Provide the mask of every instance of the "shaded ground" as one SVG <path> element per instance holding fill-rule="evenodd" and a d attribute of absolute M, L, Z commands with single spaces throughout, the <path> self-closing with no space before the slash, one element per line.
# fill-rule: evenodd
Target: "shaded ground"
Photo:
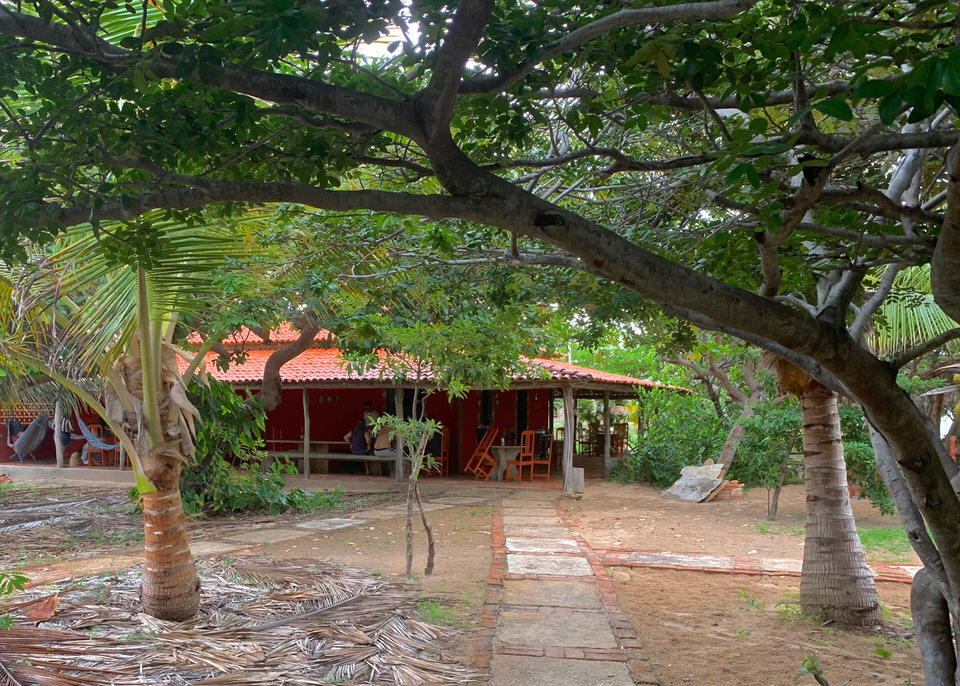
<path fill-rule="evenodd" d="M 886 626 L 875 632 L 838 631 L 801 617 L 796 602 L 799 579 L 612 567 L 608 572 L 616 579 L 619 607 L 630 618 L 653 677 L 664 685 L 741 683 L 745 685 L 792 684 L 806 654 L 816 653 L 831 684 L 852 683 L 921 684 L 918 652 L 911 642 L 906 584 L 880 584 L 880 592 L 889 615 Z M 347 512 L 209 520 L 192 524 L 193 547 L 197 555 L 212 554 L 225 558 L 254 555 L 280 560 L 305 559 L 331 560 L 367 570 L 376 578 L 401 583 L 424 620 L 465 629 L 453 645 L 465 663 L 483 664 L 484 646 L 490 642 L 478 631 L 486 579 L 490 570 L 492 511 L 510 490 L 494 488 L 471 489 L 463 483 L 451 484 L 448 494 L 475 496 L 470 504 L 456 505 L 456 497 L 428 514 L 439 542 L 435 575 L 422 578 L 426 544 L 418 522 L 413 578 L 404 578 L 404 540 L 401 493 L 369 496 Z M 804 510 L 802 488 L 792 486 L 783 494 L 778 522 L 766 523 L 766 492 L 754 490 L 741 499 L 700 505 L 664 499 L 654 489 L 593 482 L 582 499 L 561 498 L 558 502 L 592 548 L 637 549 L 801 559 Z M 125 503 L 126 489 L 83 488 L 0 490 L 0 511 L 38 505 L 50 500 L 69 503 L 76 523 L 62 522 L 0 534 L 0 562 L 4 569 L 19 568 L 36 581 L 127 567 L 140 559 L 140 523 Z M 897 526 L 897 518 L 880 516 L 868 503 L 858 502 L 853 505 L 860 527 Z M 346 521 L 342 528 L 327 530 L 303 528 L 330 516 Z M 912 554 L 896 554 L 898 561 L 914 563 Z M 445 493 L 427 497 L 437 505 Z M 805 675 L 796 684 L 816 683 Z M 890 554 L 873 553 L 888 562 Z M 93 504 L 75 505 L 93 498 Z"/>

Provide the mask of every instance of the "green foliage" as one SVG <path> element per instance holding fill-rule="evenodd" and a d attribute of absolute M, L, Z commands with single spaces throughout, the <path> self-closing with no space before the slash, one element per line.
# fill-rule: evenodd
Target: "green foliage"
<path fill-rule="evenodd" d="M 798 433 L 801 427 L 799 406 L 795 398 L 787 398 L 778 403 L 768 401 L 759 403 L 754 407 L 755 417 L 742 420 L 744 427 L 744 436 L 737 450 L 736 457 L 731 466 L 729 477 L 751 487 L 760 487 L 771 489 L 777 486 L 782 462 L 788 450 L 798 450 L 800 441 Z"/>
<path fill-rule="evenodd" d="M 807 653 L 801 664 L 801 668 L 795 678 L 795 681 L 806 675 L 813 676 L 817 683 L 821 686 L 829 686 L 829 682 L 824 675 L 819 659 L 815 653 Z M 839 686 L 845 686 L 850 682 L 845 682 Z"/>
<path fill-rule="evenodd" d="M 434 467 L 433 457 L 426 452 L 431 438 L 442 430 L 443 426 L 433 419 L 401 418 L 390 415 L 384 415 L 376 420 L 373 431 L 378 432 L 384 427 L 388 428 L 392 439 L 397 440 L 403 447 L 404 456 L 411 461 L 411 479 L 416 479 L 423 469 L 430 469 Z"/>
<path fill-rule="evenodd" d="M 637 445 L 630 450 L 610 474 L 611 479 L 621 482 L 643 482 L 658 486 L 667 486 L 679 478 L 681 467 L 700 464 L 708 458 L 716 458 L 729 429 L 717 416 L 710 404 L 699 396 L 682 394 L 666 389 L 652 389 L 644 392 L 642 410 L 646 423 Z"/>
<path fill-rule="evenodd" d="M 878 472 L 864 417 L 858 407 L 850 405 L 840 405 L 839 410 L 844 446 L 844 453 L 847 466 L 848 485 L 860 487 L 861 495 L 866 498 L 884 514 L 891 514 L 895 512 L 894 503 Z"/>
<path fill-rule="evenodd" d="M 13 573 L 0 572 L 0 601 L 4 600 L 16 592 L 24 589 L 29 580 L 25 577 L 21 575 Z M 9 628 L 12 624 L 12 617 L 6 613 L 0 613 L 0 630 Z"/>
<path fill-rule="evenodd" d="M 195 463 L 183 466 L 181 480 L 181 492 L 184 509 L 188 514 L 223 514 L 246 511 L 266 511 L 276 515 L 289 510 L 310 511 L 320 509 L 332 509 L 343 505 L 343 489 L 339 488 L 332 492 L 307 493 L 300 489 L 286 489 L 285 476 L 295 476 L 298 472 L 295 464 L 283 459 L 272 461 L 266 474 L 258 470 L 263 454 L 262 434 L 266 415 L 256 403 L 247 402 L 227 384 L 211 378 L 208 384 L 201 384 L 194 380 L 189 387 L 190 399 L 199 410 L 202 420 L 197 432 Z"/>

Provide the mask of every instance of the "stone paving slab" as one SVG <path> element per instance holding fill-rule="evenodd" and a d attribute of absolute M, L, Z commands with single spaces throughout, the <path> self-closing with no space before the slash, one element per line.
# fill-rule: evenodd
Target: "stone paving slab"
<path fill-rule="evenodd" d="M 787 572 L 800 573 L 802 569 L 802 560 L 765 558 L 761 560 L 761 567 L 763 571 L 778 572 Z"/>
<path fill-rule="evenodd" d="M 574 539 L 551 538 L 546 538 L 506 537 L 506 547 L 508 551 L 513 552 L 542 553 L 581 553 L 580 547 Z"/>
<path fill-rule="evenodd" d="M 211 541 L 202 540 L 196 541 L 190 543 L 191 552 L 194 557 L 199 556 L 218 555 L 225 552 L 235 551 L 245 546 L 241 544 L 233 543 L 222 541 Z"/>
<path fill-rule="evenodd" d="M 254 544 L 271 543 L 302 537 L 310 534 L 301 530 L 287 529 L 262 529 L 255 531 L 234 535 L 227 537 L 227 541 L 241 541 Z"/>
<path fill-rule="evenodd" d="M 532 517 L 555 516 L 555 510 L 546 508 L 533 508 L 524 506 L 522 507 L 503 507 L 503 516 L 508 517 Z"/>
<path fill-rule="evenodd" d="M 339 518 L 329 518 L 325 519 L 309 520 L 294 525 L 300 528 L 314 530 L 327 531 L 345 528 L 365 523 L 368 520 Z M 241 537 L 233 537 L 238 539 Z M 298 535 L 305 535 L 301 533 Z"/>
<path fill-rule="evenodd" d="M 734 569 L 732 558 L 728 557 L 675 553 L 661 553 L 633 552 L 626 557 L 627 564 L 669 566 L 697 568 Z"/>
<path fill-rule="evenodd" d="M 431 502 L 436 503 L 442 503 L 452 505 L 469 505 L 487 502 L 487 500 L 483 498 L 473 497 L 449 496 L 440 497 L 432 499 Z"/>
<path fill-rule="evenodd" d="M 507 554 L 507 569 L 508 573 L 525 574 L 559 575 L 566 576 L 591 576 L 593 573 L 590 565 L 584 557 L 568 557 L 533 555 Z"/>
<path fill-rule="evenodd" d="M 618 647 L 606 613 L 586 611 L 559 614 L 530 611 L 504 610 L 500 614 L 499 626 L 496 637 L 498 642 L 509 645 L 533 647 L 554 647 L 590 649 L 617 649 Z"/>
<path fill-rule="evenodd" d="M 535 526 L 521 526 L 517 527 L 511 527 L 507 533 L 512 537 L 547 538 L 554 538 L 569 539 L 570 535 L 570 531 L 566 527 L 558 526 L 545 526 L 541 527 Z"/>
<path fill-rule="evenodd" d="M 557 659 L 500 655 L 493 662 L 491 686 L 634 686 L 624 663 L 620 662 Z"/>
<path fill-rule="evenodd" d="M 597 587 L 593 584 L 576 581 L 544 581 L 523 579 L 525 580 L 508 580 L 503 583 L 501 602 L 506 605 L 521 605 L 574 608 L 583 609 L 601 609 L 601 599 Z"/>
<path fill-rule="evenodd" d="M 504 531 L 508 531 L 514 527 L 549 526 L 561 526 L 562 523 L 558 516 L 512 516 L 505 514 L 503 518 Z"/>
<path fill-rule="evenodd" d="M 449 504 L 439 503 L 425 503 L 423 509 L 426 512 L 453 507 Z M 397 513 L 401 514 L 405 513 L 406 508 L 406 504 L 403 504 L 382 508 L 382 511 L 390 513 Z M 416 513 L 419 509 L 414 502 L 413 509 Z M 368 513 L 364 512 L 364 516 Z"/>

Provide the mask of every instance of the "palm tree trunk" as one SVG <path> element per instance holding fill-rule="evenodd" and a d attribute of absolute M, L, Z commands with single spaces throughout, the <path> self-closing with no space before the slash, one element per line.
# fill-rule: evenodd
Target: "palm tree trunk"
<path fill-rule="evenodd" d="M 873 576 L 867 565 L 857 533 L 849 497 L 836 394 L 812 380 L 800 395 L 803 427 L 803 444 L 805 459 L 807 519 L 799 602 L 804 614 L 819 615 L 825 620 L 851 626 L 871 626 L 881 623 L 881 610 Z"/>
<path fill-rule="evenodd" d="M 144 568 L 141 589 L 141 598 L 144 612 L 157 618 L 174 621 L 183 621 L 194 616 L 198 610 L 200 597 L 200 584 L 191 555 L 188 542 L 186 523 L 179 489 L 142 495 L 144 518 Z"/>

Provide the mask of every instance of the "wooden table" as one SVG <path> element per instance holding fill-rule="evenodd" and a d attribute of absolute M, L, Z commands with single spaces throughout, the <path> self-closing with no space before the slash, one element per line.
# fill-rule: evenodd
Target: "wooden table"
<path fill-rule="evenodd" d="M 519 456 L 521 445 L 492 445 L 490 449 L 492 454 L 496 457 L 497 463 L 494 475 L 494 480 L 499 481 L 505 481 L 507 462 L 515 459 Z"/>

